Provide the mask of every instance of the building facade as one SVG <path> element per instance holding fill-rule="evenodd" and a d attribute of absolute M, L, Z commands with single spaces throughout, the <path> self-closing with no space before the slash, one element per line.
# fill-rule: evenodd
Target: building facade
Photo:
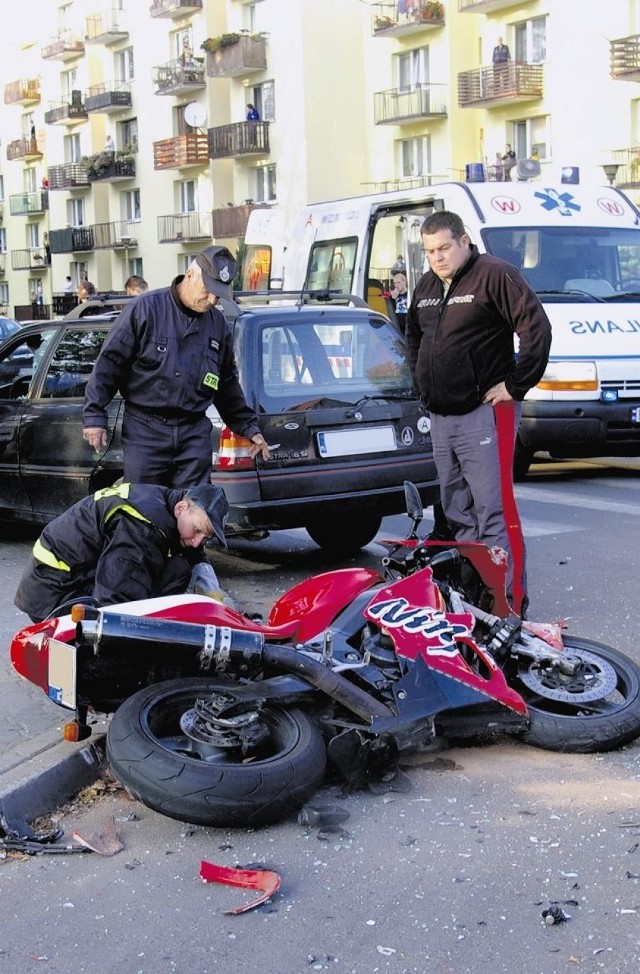
<path fill-rule="evenodd" d="M 4 99 L 0 107 L 0 310 L 19 319 L 54 316 L 65 309 L 65 281 L 91 280 L 100 290 L 121 290 L 130 273 L 142 274 L 153 288 L 166 285 L 212 240 L 238 251 L 252 209 L 277 205 L 287 226 L 305 203 L 455 179 L 503 179 L 505 146 L 510 143 L 525 175 L 532 159 L 542 181 L 614 182 L 640 202 L 640 0 L 621 0 L 608 6 L 605 32 L 601 4 L 595 0 L 322 0 L 110 0 L 22 0 L 20 18 L 4 24 L 0 45 Z M 249 104 L 259 116 L 247 118 Z"/>

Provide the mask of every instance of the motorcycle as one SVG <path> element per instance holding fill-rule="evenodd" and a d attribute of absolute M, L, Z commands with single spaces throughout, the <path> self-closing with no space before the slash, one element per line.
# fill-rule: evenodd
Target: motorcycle
<path fill-rule="evenodd" d="M 113 773 L 133 796 L 161 814 L 203 826 L 256 826 L 275 822 L 300 808 L 323 783 L 328 767 L 352 790 L 392 773 L 405 753 L 449 743 L 509 736 L 547 750 L 584 753 L 616 749 L 640 736 L 640 667 L 617 649 L 565 633 L 560 625 L 528 622 L 513 614 L 505 594 L 506 560 L 504 552 L 476 543 L 438 542 L 417 537 L 423 513 L 418 491 L 407 481 L 405 491 L 411 526 L 406 539 L 386 541 L 380 572 L 362 567 L 329 571 L 302 581 L 276 600 L 265 623 L 201 595 L 165 597 L 99 609 L 79 603 L 66 615 L 21 629 L 11 643 L 11 660 L 18 673 L 43 689 L 54 702 L 77 713 L 66 726 L 66 736 L 79 740 L 89 735 L 88 710 L 112 714 L 107 733 L 107 756 Z"/>

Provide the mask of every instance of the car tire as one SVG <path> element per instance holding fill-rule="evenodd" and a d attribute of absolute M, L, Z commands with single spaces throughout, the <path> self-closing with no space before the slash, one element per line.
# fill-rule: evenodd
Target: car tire
<path fill-rule="evenodd" d="M 373 515 L 354 515 L 339 517 L 332 516 L 320 521 L 310 522 L 305 526 L 308 534 L 317 545 L 327 552 L 335 555 L 342 556 L 354 553 L 371 542 L 379 531 L 381 524 L 381 517 Z"/>

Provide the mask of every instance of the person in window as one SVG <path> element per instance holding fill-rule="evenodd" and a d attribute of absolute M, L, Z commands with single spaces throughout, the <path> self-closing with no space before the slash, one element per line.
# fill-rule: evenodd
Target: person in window
<path fill-rule="evenodd" d="M 247 110 L 246 119 L 249 121 L 260 121 L 260 115 L 258 109 L 251 103 L 247 103 Z"/>

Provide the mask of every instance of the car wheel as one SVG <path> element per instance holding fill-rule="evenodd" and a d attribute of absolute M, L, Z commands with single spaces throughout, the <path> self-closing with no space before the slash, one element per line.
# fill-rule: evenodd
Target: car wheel
<path fill-rule="evenodd" d="M 336 555 L 344 555 L 354 553 L 364 546 L 371 542 L 379 530 L 381 523 L 381 517 L 372 515 L 352 515 L 341 517 L 328 517 L 322 521 L 311 522 L 306 525 L 306 530 L 313 541 L 326 551 Z"/>

